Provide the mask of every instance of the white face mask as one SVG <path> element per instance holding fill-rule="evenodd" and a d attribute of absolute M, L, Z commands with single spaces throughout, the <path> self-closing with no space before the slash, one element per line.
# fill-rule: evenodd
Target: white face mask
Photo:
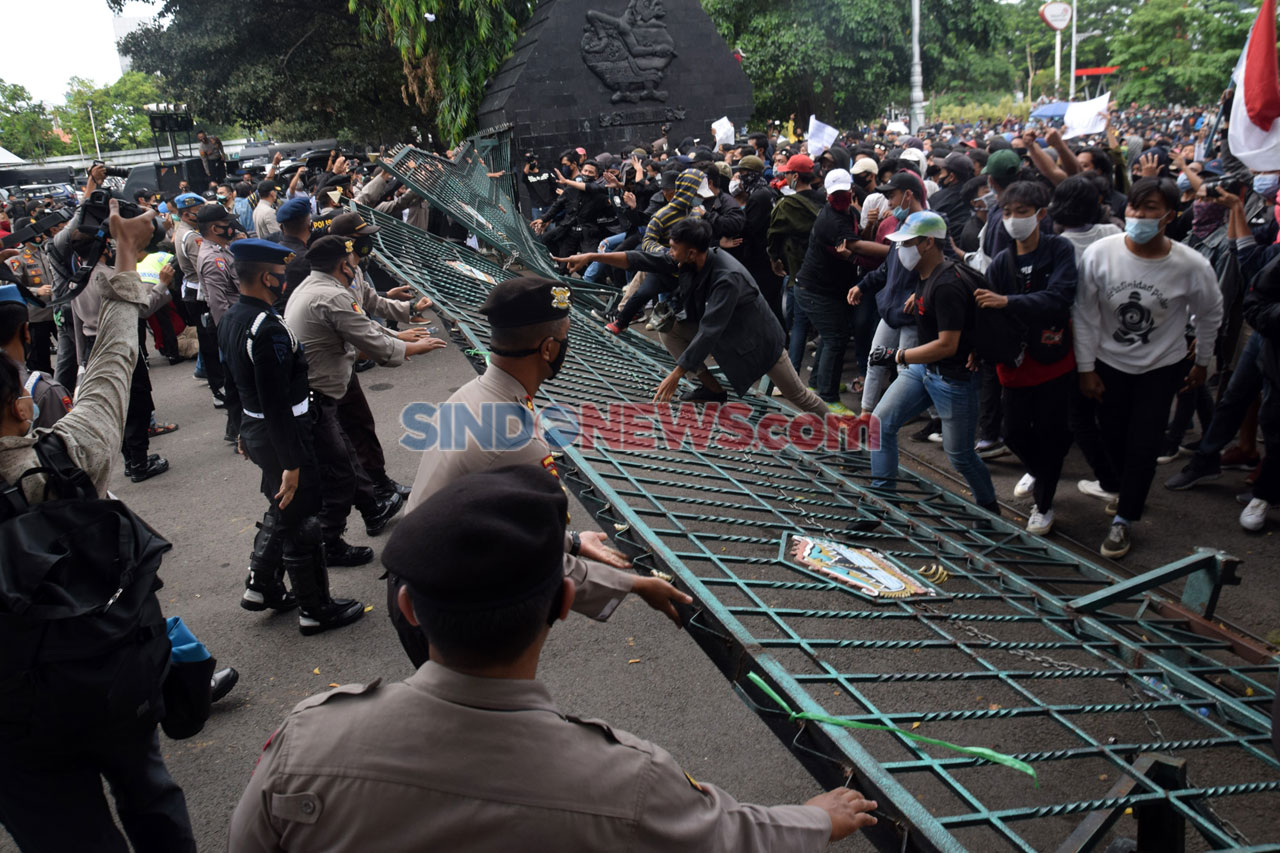
<path fill-rule="evenodd" d="M 918 247 L 914 246 L 899 245 L 897 252 L 899 261 L 907 270 L 914 270 L 920 261 L 921 256 Z"/>
<path fill-rule="evenodd" d="M 735 177 L 729 182 L 728 191 L 730 195 L 736 195 L 741 186 L 741 181 Z"/>
<path fill-rule="evenodd" d="M 1011 237 L 1016 241 L 1026 240 L 1036 229 L 1039 223 L 1036 216 L 1029 217 L 1014 217 L 1002 219 L 1002 225 Z"/>

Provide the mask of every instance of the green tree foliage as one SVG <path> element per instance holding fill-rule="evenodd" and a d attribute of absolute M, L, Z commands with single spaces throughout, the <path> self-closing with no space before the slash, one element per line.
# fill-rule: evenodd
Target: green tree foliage
<path fill-rule="evenodd" d="M 163 100 L 161 82 L 156 76 L 130 70 L 109 86 L 97 87 L 90 81 L 75 77 L 70 80 L 65 106 L 54 108 L 53 113 L 63 131 L 72 137 L 72 150 L 78 150 L 75 144 L 76 134 L 87 152 L 92 151 L 93 127 L 89 115 L 89 105 L 92 104 L 100 148 L 105 151 L 149 147 L 153 142 L 145 105 Z"/>
<path fill-rule="evenodd" d="M 25 87 L 0 81 L 0 143 L 14 154 L 28 160 L 37 160 L 62 153 L 60 140 L 54 135 L 52 121 L 41 103 L 33 101 L 29 92 Z"/>
<path fill-rule="evenodd" d="M 222 0 L 213 6 L 205 0 L 166 0 L 158 6 L 158 22 L 125 36 L 119 47 L 139 71 L 163 75 L 166 100 L 186 102 L 196 115 L 218 124 L 273 128 L 278 134 L 295 138 L 332 137 L 390 143 L 410 136 L 410 128 L 429 121 L 416 107 L 410 107 L 401 57 L 391 46 L 362 36 L 360 22 L 348 10 L 346 0 Z M 123 0 L 107 0 L 117 11 Z"/>
<path fill-rule="evenodd" d="M 1190 104 L 1214 102 L 1228 84 L 1228 77 L 1238 58 L 1256 13 L 1228 0 L 1145 0 L 1110 40 L 1113 64 L 1120 65 L 1124 83 L 1115 94 L 1118 100 L 1146 105 L 1172 102 Z"/>
<path fill-rule="evenodd" d="M 451 145 L 475 130 L 474 115 L 483 97 L 485 85 L 513 50 L 522 23 L 528 18 L 533 4 L 528 0 L 349 0 L 349 10 L 359 18 L 361 32 L 374 40 L 393 46 L 402 60 L 406 83 L 405 96 L 425 112 L 434 114 L 442 140 Z"/>
<path fill-rule="evenodd" d="M 909 94 L 910 46 L 910 4 L 855 0 L 702 0 L 702 4 L 727 42 L 745 54 L 744 67 L 755 88 L 757 120 L 796 114 L 798 118 L 814 113 L 827 122 L 850 124 L 856 119 L 877 115 L 892 101 L 904 105 Z M 991 55 L 1004 33 L 1004 13 L 996 0 L 924 0 L 921 43 L 925 90 L 943 91 L 956 88 L 1009 88 L 1013 76 L 1006 60 Z"/>

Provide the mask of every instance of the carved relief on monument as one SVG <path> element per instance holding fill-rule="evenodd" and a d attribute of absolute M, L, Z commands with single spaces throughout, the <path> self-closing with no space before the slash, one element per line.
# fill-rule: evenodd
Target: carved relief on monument
<path fill-rule="evenodd" d="M 587 10 L 581 45 L 581 53 L 584 63 L 612 91 L 611 103 L 623 102 L 638 103 L 643 100 L 666 102 L 669 92 L 659 88 L 667 68 L 676 55 L 674 43 L 664 20 L 666 13 L 660 0 L 628 0 L 628 4 L 621 16 L 616 17 L 597 10 Z"/>

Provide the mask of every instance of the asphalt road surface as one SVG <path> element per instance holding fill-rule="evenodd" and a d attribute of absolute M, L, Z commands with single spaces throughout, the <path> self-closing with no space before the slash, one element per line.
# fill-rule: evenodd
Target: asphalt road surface
<path fill-rule="evenodd" d="M 224 850 L 229 818 L 264 742 L 293 704 L 333 684 L 404 678 L 411 670 L 387 619 L 380 565 L 334 569 L 330 574 L 334 595 L 360 597 L 373 610 L 356 625 L 314 637 L 299 635 L 295 615 L 253 614 L 238 607 L 254 532 L 266 503 L 257 490 L 258 470 L 223 442 L 224 416 L 213 409 L 206 384 L 192 379 L 192 362 L 173 366 L 152 357 L 157 418 L 181 424 L 178 432 L 153 440 L 152 449 L 170 459 L 171 471 L 139 485 L 128 482 L 117 465 L 111 489 L 175 544 L 160 573 L 166 584 L 160 595 L 167 615 L 180 615 L 220 661 L 241 671 L 240 684 L 215 710 L 203 733 L 182 742 L 161 737 L 166 763 L 185 792 L 201 851 Z M 636 600 L 627 600 L 606 624 L 575 616 L 553 629 L 540 673 L 564 712 L 601 718 L 667 748 L 694 778 L 714 782 L 745 802 L 800 803 L 820 790 L 684 633 Z M 1273 532 L 1249 536 L 1238 529 L 1234 496 L 1243 474 L 1230 473 L 1221 481 L 1190 493 L 1169 493 L 1159 485 L 1176 467 L 1161 467 L 1145 519 L 1135 527 L 1135 549 L 1123 566 L 1136 571 L 1176 559 L 1196 545 L 1219 546 L 1245 559 L 1243 586 L 1225 590 L 1219 614 L 1260 635 L 1280 634 L 1280 582 L 1274 570 L 1280 550 Z M 417 455 L 397 445 L 399 412 L 410 401 L 441 401 L 476 373 L 453 346 L 394 368 L 378 368 L 360 375 L 395 479 L 411 484 Z M 1100 503 L 1077 493 L 1073 483 L 1085 474 L 1075 454 L 1069 461 L 1058 503 L 1058 530 L 1085 543 L 1093 556 L 1108 524 Z M 1008 456 L 991 464 L 1002 500 L 1011 501 L 1012 486 L 1022 472 Z M 940 447 L 903 441 L 904 448 L 949 471 Z M 386 535 L 369 541 L 356 513 L 347 539 L 379 550 Z M 870 846 L 856 837 L 833 849 L 864 850 Z M 575 504 L 574 524 L 588 528 L 587 514 Z M 0 836 L 0 852 L 16 849 L 7 836 Z M 933 479 L 957 489 L 954 481 L 934 472 Z"/>

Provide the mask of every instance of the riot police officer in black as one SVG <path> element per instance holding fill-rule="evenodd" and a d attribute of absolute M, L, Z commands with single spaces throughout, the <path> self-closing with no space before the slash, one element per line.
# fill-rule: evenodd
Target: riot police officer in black
<path fill-rule="evenodd" d="M 312 445 L 307 363 L 300 346 L 273 307 L 285 287 L 285 266 L 294 256 L 290 249 L 268 241 L 249 238 L 232 244 L 241 295 L 218 324 L 220 350 L 224 354 L 229 402 L 237 400 L 244 414 L 240 432 L 241 451 L 262 470 L 261 489 L 270 502 L 256 537 L 241 605 L 246 609 L 285 611 L 300 606 L 299 629 L 307 635 L 351 624 L 365 614 L 362 602 L 330 597 L 321 525 L 318 516 L 321 506 L 320 475 Z M 293 590 L 286 590 L 282 579 L 287 572 Z"/>

